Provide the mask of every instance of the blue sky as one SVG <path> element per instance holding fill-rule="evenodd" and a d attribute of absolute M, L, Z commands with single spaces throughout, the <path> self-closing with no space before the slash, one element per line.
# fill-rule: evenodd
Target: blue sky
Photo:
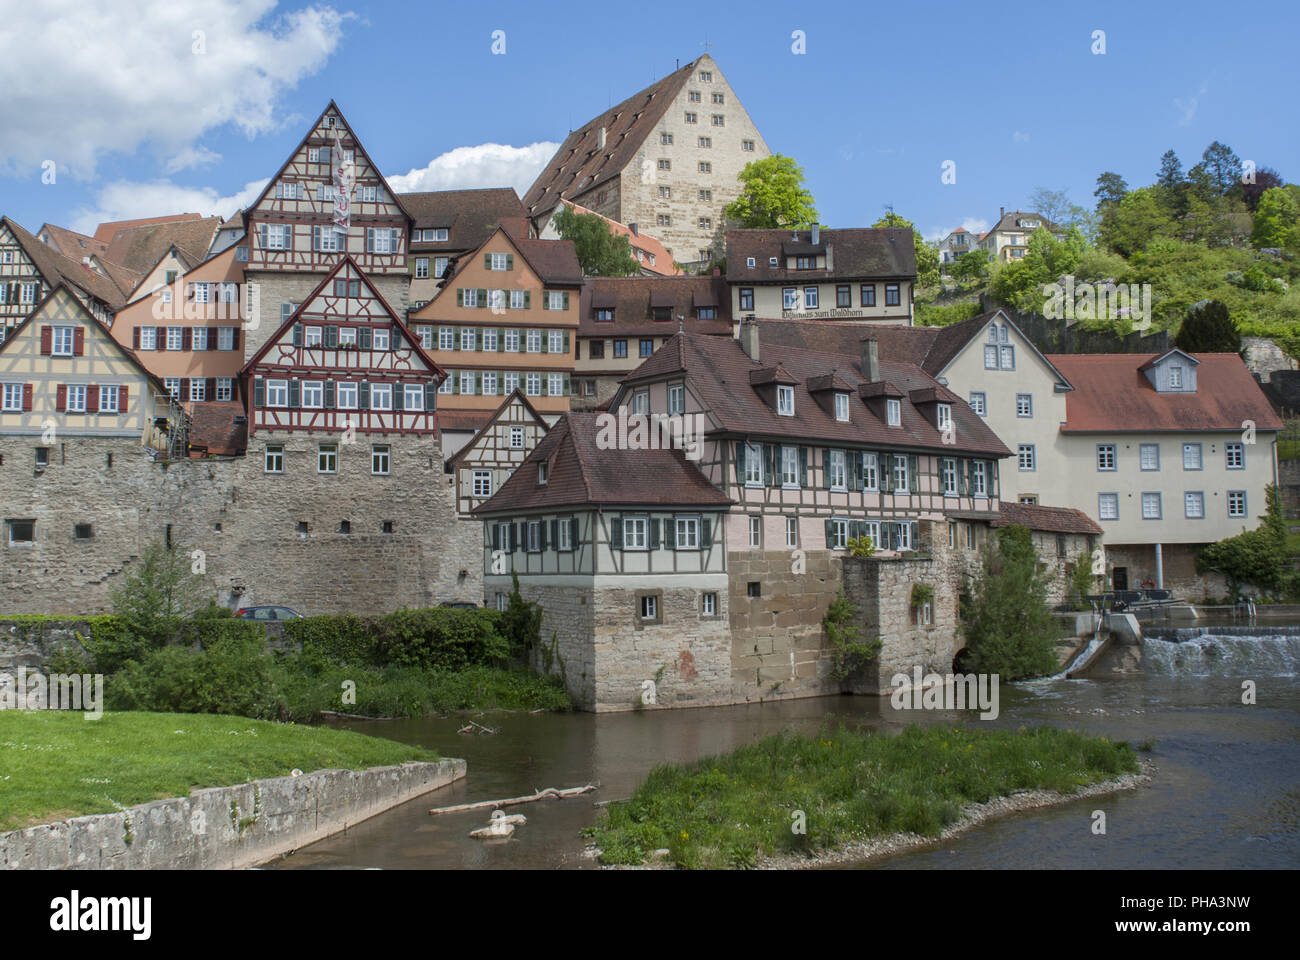
<path fill-rule="evenodd" d="M 1096 175 L 1114 169 L 1134 186 L 1151 182 L 1164 149 L 1175 148 L 1187 168 L 1215 138 L 1253 162 L 1299 179 L 1300 129 L 1287 106 L 1298 78 L 1293 44 L 1300 18 L 1294 4 L 1260 3 L 1242 8 L 1206 3 L 1104 3 L 1020 6 L 828 4 L 792 11 L 790 3 L 607 5 L 470 4 L 379 2 L 277 3 L 273 0 L 50 0 L 7 15 L 0 38 L 0 151 L 0 210 L 33 230 L 46 220 L 85 229 L 102 219 L 192 210 L 229 213 L 275 171 L 328 100 L 335 97 L 379 165 L 400 189 L 514 184 L 522 191 L 568 130 L 709 48 L 772 149 L 795 157 L 804 167 L 824 224 L 867 226 L 890 204 L 932 237 L 958 225 L 988 226 L 1001 206 L 1015 208 L 1038 186 L 1067 190 L 1075 202 L 1091 206 Z M 506 54 L 491 53 L 494 30 L 505 30 Z M 42 184 L 43 160 L 55 160 L 56 183 Z M 1105 30 L 1105 54 L 1092 54 L 1093 30 Z M 956 184 L 940 182 L 945 160 L 956 163 Z M 806 34 L 806 54 L 791 52 L 795 29 Z M 194 30 L 203 30 L 203 53 L 195 54 Z"/>

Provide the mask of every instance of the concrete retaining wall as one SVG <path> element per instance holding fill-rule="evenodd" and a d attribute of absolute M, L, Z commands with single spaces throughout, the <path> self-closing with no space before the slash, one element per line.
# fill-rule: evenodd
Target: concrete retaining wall
<path fill-rule="evenodd" d="M 300 776 L 257 780 L 235 786 L 197 790 L 187 797 L 158 800 L 120 812 L 80 817 L 0 834 L 0 869 L 236 869 L 252 867 L 344 830 L 401 803 L 466 776 L 466 761 L 457 758 L 434 762 L 415 762 L 358 771 L 324 770 Z"/>

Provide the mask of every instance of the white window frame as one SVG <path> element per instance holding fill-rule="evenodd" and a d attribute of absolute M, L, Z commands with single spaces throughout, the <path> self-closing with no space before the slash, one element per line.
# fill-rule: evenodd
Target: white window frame
<path fill-rule="evenodd" d="M 649 518 L 642 516 L 637 517 L 623 517 L 623 550 L 649 550 L 648 543 Z"/>
<path fill-rule="evenodd" d="M 901 400 L 893 398 L 886 398 L 887 425 L 892 426 L 901 426 Z"/>
<path fill-rule="evenodd" d="M 675 531 L 675 550 L 698 550 L 700 546 L 700 517 L 675 517 L 674 521 Z"/>
<path fill-rule="evenodd" d="M 1102 521 L 1119 521 L 1119 495 L 1115 492 L 1103 492 L 1098 494 L 1098 519 Z M 1107 507 L 1110 507 L 1109 513 Z"/>
<path fill-rule="evenodd" d="M 1141 443 L 1139 447 L 1139 463 L 1140 471 L 1147 472 L 1158 472 L 1160 468 L 1160 449 L 1158 443 Z"/>
<path fill-rule="evenodd" d="M 777 411 L 779 415 L 786 416 L 794 416 L 795 411 L 794 406 L 794 387 L 789 385 L 777 385 Z"/>
<path fill-rule="evenodd" d="M 1021 472 L 1032 472 L 1036 470 L 1036 445 L 1032 444 L 1019 444 L 1017 448 L 1017 458 L 1018 470 Z"/>
<path fill-rule="evenodd" d="M 764 485 L 764 455 L 762 445 L 747 443 L 745 447 L 744 462 L 744 484 L 748 487 L 760 487 Z"/>
<path fill-rule="evenodd" d="M 1186 471 L 1201 471 L 1204 467 L 1203 449 L 1202 444 L 1198 442 L 1182 444 L 1183 458 L 1183 469 Z M 1194 453 L 1194 465 L 1189 465 L 1190 460 L 1188 455 Z"/>
<path fill-rule="evenodd" d="M 978 416 L 987 417 L 987 399 L 986 392 L 980 391 L 974 391 L 970 393 L 969 406 Z"/>
<path fill-rule="evenodd" d="M 386 412 L 392 410 L 392 383 L 372 383 L 370 391 L 370 409 L 374 411 L 381 411 Z"/>
<path fill-rule="evenodd" d="M 65 412 L 72 413 L 85 413 L 87 400 L 87 385 L 83 384 L 66 384 L 65 405 Z"/>
<path fill-rule="evenodd" d="M 751 515 L 747 518 L 748 524 L 748 543 L 750 548 L 761 548 L 762 544 L 762 518 L 759 516 Z"/>
<path fill-rule="evenodd" d="M 1140 494 L 1142 520 L 1162 520 L 1162 500 L 1161 493 L 1157 491 L 1145 491 Z"/>
<path fill-rule="evenodd" d="M 347 381 L 339 381 L 336 386 L 336 408 L 342 410 L 350 410 L 357 409 L 358 403 L 358 383 Z"/>
<path fill-rule="evenodd" d="M 1032 394 L 1024 393 L 1016 393 L 1016 416 L 1019 418 L 1033 418 L 1033 401 Z"/>
<path fill-rule="evenodd" d="M 1206 515 L 1205 508 L 1205 497 L 1203 491 L 1185 491 L 1184 497 L 1185 515 L 1185 519 L 1204 519 Z M 1192 506 L 1193 502 L 1197 504 L 1196 512 L 1192 512 Z"/>
<path fill-rule="evenodd" d="M 955 458 L 941 458 L 941 477 L 944 496 L 959 497 L 959 489 L 957 471 L 957 462 Z"/>
<path fill-rule="evenodd" d="M 783 445 L 779 448 L 781 456 L 781 481 L 783 487 L 795 489 L 801 486 L 799 446 Z"/>
<path fill-rule="evenodd" d="M 848 471 L 847 466 L 847 456 L 846 451 L 839 449 L 829 449 L 830 461 L 827 466 L 829 481 L 829 488 L 833 491 L 846 491 Z"/>
<path fill-rule="evenodd" d="M 284 474 L 284 444 L 267 444 L 264 448 L 264 472 L 272 474 Z"/>
<path fill-rule="evenodd" d="M 1096 448 L 1096 465 L 1098 472 L 1115 472 L 1118 468 L 1118 456 L 1117 445 L 1113 443 L 1097 443 Z"/>
<path fill-rule="evenodd" d="M 1245 443 L 1239 442 L 1225 442 L 1225 469 L 1232 470 L 1245 470 Z"/>
<path fill-rule="evenodd" d="M 525 445 L 525 429 L 521 426 L 511 426 L 509 443 L 511 449 L 523 449 Z"/>
<path fill-rule="evenodd" d="M 1247 491 L 1243 490 L 1228 490 L 1226 496 L 1227 512 L 1228 518 L 1244 518 L 1248 516 L 1248 506 Z M 1239 499 L 1240 503 L 1240 509 L 1234 513 L 1234 499 Z"/>
<path fill-rule="evenodd" d="M 391 447 L 385 443 L 371 446 L 371 475 L 384 476 L 389 475 L 391 467 Z"/>
<path fill-rule="evenodd" d="M 848 394 L 840 392 L 835 392 L 834 398 L 835 417 L 837 421 L 844 422 L 848 422 L 850 418 L 849 398 Z"/>
<path fill-rule="evenodd" d="M 492 495 L 492 471 L 488 469 L 474 469 L 472 473 L 471 481 L 472 497 L 476 499 L 486 499 Z"/>

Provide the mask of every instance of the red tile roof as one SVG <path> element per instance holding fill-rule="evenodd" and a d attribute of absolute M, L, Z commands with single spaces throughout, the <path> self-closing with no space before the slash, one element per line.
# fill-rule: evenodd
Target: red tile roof
<path fill-rule="evenodd" d="M 503 220 L 526 217 L 525 210 L 513 188 L 487 188 L 482 189 L 448 190 L 399 194 L 400 201 L 414 219 L 414 228 L 446 228 L 450 232 L 446 242 L 412 242 L 412 252 L 464 251 L 477 249 L 492 235 Z"/>
<path fill-rule="evenodd" d="M 1046 358 L 1066 376 L 1074 387 L 1066 399 L 1066 420 L 1061 432 L 1141 432 L 1242 431 L 1244 421 L 1254 421 L 1257 430 L 1281 430 L 1282 423 L 1239 355 L 1230 353 L 1200 353 L 1191 355 L 1198 361 L 1196 393 L 1157 392 L 1140 368 L 1159 354 L 1052 354 Z"/>
<path fill-rule="evenodd" d="M 197 213 L 185 213 L 155 217 L 99 223 L 93 238 L 106 244 L 111 243 L 118 231 L 147 225 L 181 221 L 202 219 L 201 214 Z"/>
<path fill-rule="evenodd" d="M 751 282 L 780 283 L 818 279 L 889 278 L 909 278 L 917 275 L 913 230 L 909 228 L 860 228 L 832 229 L 819 229 L 818 244 L 811 245 L 811 231 L 793 231 L 789 229 L 749 229 L 729 230 L 726 234 L 727 279 L 732 284 Z M 830 270 L 787 270 L 786 263 L 787 255 L 810 254 L 828 250 Z M 771 257 L 777 257 L 778 266 L 770 266 Z M 746 265 L 750 257 L 756 261 L 753 267 Z"/>
<path fill-rule="evenodd" d="M 627 237 L 635 256 L 638 250 L 644 255 L 637 258 L 643 270 L 664 276 L 680 275 L 684 273 L 674 260 L 672 255 L 659 240 L 638 230 L 635 232 L 628 226 L 571 201 L 564 201 L 579 214 L 598 216 L 604 221 L 613 234 Z"/>
<path fill-rule="evenodd" d="M 992 520 L 991 527 L 1001 527 L 1015 525 L 1025 526 L 1031 530 L 1057 533 L 1102 535 L 1102 528 L 1081 511 L 1073 508 L 1021 504 L 1007 501 L 1001 501 L 996 519 Z"/>
<path fill-rule="evenodd" d="M 191 419 L 189 441 L 192 446 L 202 447 L 210 455 L 236 455 L 244 452 L 247 446 L 247 421 L 242 403 L 237 401 L 227 402 L 205 402 L 191 404 L 188 412 Z M 244 422 L 237 423 L 236 417 Z"/>
<path fill-rule="evenodd" d="M 733 502 L 706 479 L 701 471 L 679 450 L 600 449 L 596 443 L 601 430 L 601 415 L 593 412 L 570 412 L 559 420 L 494 496 L 471 512 L 480 516 L 509 512 L 583 506 L 660 507 L 687 505 L 700 508 L 725 508 Z M 549 461 L 548 483 L 539 485 L 537 464 L 542 461 Z"/>
<path fill-rule="evenodd" d="M 721 277 L 680 275 L 672 277 L 588 277 L 585 282 L 581 299 L 578 336 L 582 337 L 671 335 L 677 331 L 676 317 L 682 316 L 685 329 L 711 335 L 730 336 L 732 332 L 731 301 L 725 280 Z M 653 320 L 652 306 L 669 306 L 670 321 Z M 613 322 L 595 320 L 596 308 L 614 308 Z M 697 319 L 698 306 L 716 306 L 715 319 Z"/>

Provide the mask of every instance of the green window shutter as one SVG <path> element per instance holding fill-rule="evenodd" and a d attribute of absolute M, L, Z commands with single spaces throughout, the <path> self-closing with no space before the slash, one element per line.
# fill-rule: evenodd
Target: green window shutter
<path fill-rule="evenodd" d="M 709 549 L 712 545 L 712 538 L 714 518 L 709 515 L 705 515 L 701 518 L 700 533 L 700 541 L 701 549 Z"/>
<path fill-rule="evenodd" d="M 563 294 L 563 305 L 562 309 L 566 311 L 569 310 L 570 304 L 570 293 L 566 291 Z"/>
<path fill-rule="evenodd" d="M 499 328 L 496 330 L 495 349 L 496 352 L 503 352 L 504 348 L 504 328 Z"/>
<path fill-rule="evenodd" d="M 742 485 L 745 481 L 745 443 L 742 441 L 736 441 L 736 482 Z"/>
<path fill-rule="evenodd" d="M 338 347 L 339 339 L 339 329 L 337 325 L 327 325 L 325 329 L 325 348 L 334 349 Z"/>
<path fill-rule="evenodd" d="M 799 474 L 801 487 L 808 487 L 808 473 L 807 448 L 803 446 L 799 446 Z"/>
<path fill-rule="evenodd" d="M 456 293 L 456 299 L 458 307 L 463 307 L 464 303 L 464 292 L 462 288 L 457 288 Z"/>
<path fill-rule="evenodd" d="M 324 409 L 335 409 L 335 381 L 331 380 L 326 380 L 324 386 L 323 395 L 324 393 Z"/>
<path fill-rule="evenodd" d="M 541 331 L 540 341 L 540 349 L 543 354 L 549 352 L 549 331 Z"/>
<path fill-rule="evenodd" d="M 558 528 L 559 520 L 554 518 L 549 521 L 550 531 L 550 541 L 558 548 L 559 543 Z"/>
<path fill-rule="evenodd" d="M 487 293 L 487 289 L 479 289 L 477 292 L 477 308 L 486 308 Z"/>
<path fill-rule="evenodd" d="M 830 489 L 831 485 L 831 471 L 830 466 L 831 456 L 831 452 L 829 448 L 822 448 L 822 462 L 823 484 L 823 489 Z"/>
<path fill-rule="evenodd" d="M 485 256 L 484 264 L 486 270 L 491 270 L 492 261 L 492 257 L 491 253 L 485 253 L 484 258 Z"/>
<path fill-rule="evenodd" d="M 358 408 L 361 410 L 368 410 L 370 406 L 370 384 L 364 381 L 359 384 L 358 393 Z"/>
<path fill-rule="evenodd" d="M 892 459 L 890 454 L 882 452 L 877 455 L 877 468 L 880 492 L 885 493 L 892 491 Z"/>
<path fill-rule="evenodd" d="M 289 380 L 289 408 L 300 408 L 300 381 L 296 379 Z"/>
<path fill-rule="evenodd" d="M 436 410 L 437 402 L 437 383 L 430 381 L 425 384 L 425 408 L 426 412 L 431 412 Z"/>
<path fill-rule="evenodd" d="M 524 309 L 530 309 L 531 301 L 531 291 L 524 291 Z"/>
<path fill-rule="evenodd" d="M 664 522 L 664 545 L 666 549 L 676 550 L 676 536 L 675 517 L 669 517 Z"/>
<path fill-rule="evenodd" d="M 825 521 L 825 541 L 827 549 L 833 549 L 834 539 L 833 522 L 830 518 Z"/>
<path fill-rule="evenodd" d="M 263 377 L 254 377 L 254 407 L 261 408 L 265 406 L 265 385 Z"/>
<path fill-rule="evenodd" d="M 549 310 L 549 297 L 544 289 L 542 293 L 542 297 L 541 308 L 544 310 Z"/>
<path fill-rule="evenodd" d="M 399 382 L 392 385 L 391 389 L 392 401 L 392 407 L 395 412 L 400 412 L 404 410 L 404 384 Z"/>
<path fill-rule="evenodd" d="M 579 530 L 577 517 L 573 517 L 568 520 L 570 527 L 570 539 L 571 545 L 575 550 L 579 543 L 578 538 Z"/>
<path fill-rule="evenodd" d="M 563 374 L 563 396 L 571 396 L 571 383 L 570 374 Z"/>
<path fill-rule="evenodd" d="M 611 517 L 610 522 L 610 547 L 614 550 L 623 550 L 623 539 L 622 518 L 616 515 Z"/>
<path fill-rule="evenodd" d="M 363 326 L 358 328 L 358 350 L 371 350 L 373 342 L 373 329 L 368 326 Z"/>
<path fill-rule="evenodd" d="M 454 394 L 460 394 L 460 378 L 458 372 L 452 371 L 448 374 L 451 378 L 453 387 L 452 392 Z"/>
<path fill-rule="evenodd" d="M 772 444 L 763 444 L 765 463 L 765 478 L 767 487 L 776 485 L 775 455 L 776 447 Z"/>
<path fill-rule="evenodd" d="M 539 529 L 538 546 L 541 551 L 545 551 L 547 548 L 547 536 L 548 522 L 542 521 L 538 523 Z"/>
<path fill-rule="evenodd" d="M 563 350 L 566 355 L 570 355 L 571 349 L 570 332 L 566 330 L 563 334 Z"/>
<path fill-rule="evenodd" d="M 914 493 L 919 492 L 919 458 L 915 455 L 908 455 L 908 474 L 909 492 Z"/>
<path fill-rule="evenodd" d="M 862 468 L 862 460 L 860 454 L 855 451 L 845 451 L 845 455 L 849 471 L 850 489 L 856 491 L 860 491 L 864 489 L 863 473 Z"/>
<path fill-rule="evenodd" d="M 482 395 L 483 391 L 483 373 L 480 371 L 476 371 L 475 374 L 476 394 Z"/>
<path fill-rule="evenodd" d="M 501 549 L 501 526 L 498 522 L 491 524 L 491 537 L 490 546 L 494 551 Z"/>
<path fill-rule="evenodd" d="M 292 345 L 295 347 L 301 347 L 303 344 L 303 325 L 300 323 L 295 323 L 292 328 Z"/>
<path fill-rule="evenodd" d="M 910 541 L 913 550 L 919 549 L 919 523 L 916 521 L 910 521 Z"/>
<path fill-rule="evenodd" d="M 513 271 L 514 267 L 513 254 L 507 252 L 506 259 L 506 267 L 507 271 Z"/>
<path fill-rule="evenodd" d="M 660 548 L 660 528 L 661 520 L 658 518 L 650 518 L 648 522 L 649 544 L 651 550 Z"/>

